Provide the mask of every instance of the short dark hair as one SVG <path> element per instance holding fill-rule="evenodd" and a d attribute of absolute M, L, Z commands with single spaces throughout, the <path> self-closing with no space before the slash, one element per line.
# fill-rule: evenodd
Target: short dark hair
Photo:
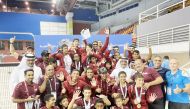
<path fill-rule="evenodd" d="M 113 46 L 113 48 L 119 48 L 119 46 Z"/>
<path fill-rule="evenodd" d="M 83 91 L 86 90 L 91 90 L 91 87 L 89 86 L 84 86 Z"/>
<path fill-rule="evenodd" d="M 112 65 L 112 62 L 110 61 L 106 61 L 105 64 L 107 64 L 108 63 Z"/>
<path fill-rule="evenodd" d="M 121 74 L 125 74 L 127 77 L 127 75 L 125 71 L 120 71 L 118 75 L 118 78 Z"/>
<path fill-rule="evenodd" d="M 98 43 L 98 41 L 93 41 L 93 43 Z"/>
<path fill-rule="evenodd" d="M 136 48 L 135 45 L 131 44 L 133 45 L 131 45 L 128 47 Z"/>
<path fill-rule="evenodd" d="M 87 57 L 91 60 L 93 57 L 97 59 L 98 58 L 94 55 L 92 54 Z"/>
<path fill-rule="evenodd" d="M 42 58 L 44 56 L 49 56 L 50 52 L 49 54 L 48 50 L 43 50 L 41 53 Z"/>
<path fill-rule="evenodd" d="M 34 51 L 34 47 L 30 46 L 27 46 L 26 48 L 27 50 L 30 49 L 33 51 Z"/>
<path fill-rule="evenodd" d="M 56 59 L 52 57 L 50 58 L 49 59 L 49 63 L 57 63 Z"/>
<path fill-rule="evenodd" d="M 73 69 L 71 73 L 71 74 L 75 71 L 77 71 L 80 75 L 80 70 L 76 69 Z"/>
<path fill-rule="evenodd" d="M 164 59 L 169 59 L 169 56 L 164 56 Z"/>
<path fill-rule="evenodd" d="M 67 95 L 63 95 L 59 96 L 57 100 L 59 104 L 63 101 L 62 100 L 67 98 Z"/>
<path fill-rule="evenodd" d="M 100 67 L 99 70 L 98 70 L 100 74 L 107 74 L 107 69 L 104 67 Z"/>
<path fill-rule="evenodd" d="M 88 67 L 87 66 L 86 71 L 88 70 L 92 70 L 92 71 L 94 70 L 90 67 Z"/>
<path fill-rule="evenodd" d="M 102 98 L 100 98 L 96 100 L 95 105 L 99 103 L 105 104 Z"/>
<path fill-rule="evenodd" d="M 106 67 L 106 64 L 110 64 L 112 66 L 110 68 L 112 69 L 113 68 L 112 63 L 111 61 L 106 61 L 105 64 Z"/>
<path fill-rule="evenodd" d="M 44 100 L 45 102 L 51 100 L 49 99 L 55 96 L 52 94 L 47 94 L 44 96 Z"/>
<path fill-rule="evenodd" d="M 24 71 L 24 75 L 27 75 L 27 72 L 31 71 L 34 72 L 34 70 L 32 69 L 28 69 Z"/>
<path fill-rule="evenodd" d="M 80 40 L 78 38 L 74 38 L 73 41 L 74 43 L 75 40 L 78 41 Z"/>
<path fill-rule="evenodd" d="M 63 44 L 61 47 L 61 48 L 65 47 L 69 47 L 68 46 L 67 44 Z"/>
<path fill-rule="evenodd" d="M 92 48 L 92 44 L 88 44 L 87 47 L 88 45 L 91 49 Z"/>
<path fill-rule="evenodd" d="M 134 53 L 140 54 L 139 50 L 134 50 Z"/>
<path fill-rule="evenodd" d="M 134 75 L 134 78 L 135 80 L 139 78 L 144 78 L 142 74 L 138 72 Z"/>

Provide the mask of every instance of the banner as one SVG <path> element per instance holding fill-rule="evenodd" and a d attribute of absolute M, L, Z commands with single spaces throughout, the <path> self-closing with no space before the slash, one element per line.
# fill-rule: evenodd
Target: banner
<path fill-rule="evenodd" d="M 57 36 L 44 36 L 36 35 L 38 36 L 34 36 L 34 38 L 35 52 L 37 57 L 41 57 L 41 52 L 44 50 L 48 50 L 48 46 L 51 46 L 52 50 L 51 54 L 52 53 L 54 53 L 58 48 L 60 46 L 64 43 L 68 44 L 68 46 L 70 46 L 74 38 L 78 38 L 80 41 L 80 47 L 82 44 L 82 36 L 80 35 L 73 35 Z M 119 46 L 120 48 L 120 53 L 123 53 L 123 48 L 126 43 L 128 43 L 130 46 L 132 43 L 132 36 L 130 35 L 110 35 L 109 46 L 111 45 L 112 46 Z M 98 41 L 100 40 L 104 44 L 106 37 L 106 35 L 93 35 L 88 39 L 87 40 L 88 43 L 92 43 L 94 41 Z"/>

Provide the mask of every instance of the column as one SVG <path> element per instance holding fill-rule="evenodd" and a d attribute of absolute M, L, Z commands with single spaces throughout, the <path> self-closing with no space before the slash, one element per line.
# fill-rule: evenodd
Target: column
<path fill-rule="evenodd" d="M 67 12 L 66 16 L 66 20 L 67 22 L 66 27 L 67 35 L 73 35 L 73 14 L 74 16 L 73 12 Z"/>

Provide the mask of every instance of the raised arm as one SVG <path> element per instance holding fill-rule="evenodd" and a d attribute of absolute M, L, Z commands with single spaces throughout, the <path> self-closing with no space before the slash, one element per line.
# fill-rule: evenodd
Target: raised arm
<path fill-rule="evenodd" d="M 157 85 L 162 83 L 163 82 L 165 81 L 163 79 L 157 71 L 153 69 L 151 69 L 151 74 L 155 79 L 153 81 L 146 83 L 145 83 L 143 87 L 146 89 L 147 89 L 151 86 Z"/>
<path fill-rule="evenodd" d="M 81 32 L 81 36 L 83 37 L 83 41 L 86 47 L 87 43 L 88 44 L 86 39 L 88 39 L 91 35 L 90 30 L 88 29 L 83 29 Z"/>
<path fill-rule="evenodd" d="M 106 33 L 106 40 L 103 46 L 100 50 L 101 53 L 104 53 L 108 46 L 109 42 L 110 31 L 109 28 L 106 28 L 104 32 L 105 35 Z"/>
<path fill-rule="evenodd" d="M 15 51 L 14 44 L 16 37 L 15 35 L 14 37 L 10 38 L 10 54 L 13 55 L 17 60 L 19 58 L 19 54 Z"/>
<path fill-rule="evenodd" d="M 72 109 L 76 107 L 78 105 L 75 104 L 75 100 L 81 97 L 79 97 L 79 96 L 81 92 L 80 90 L 77 90 L 73 95 L 72 99 L 68 106 L 68 109 Z"/>
<path fill-rule="evenodd" d="M 149 46 L 148 45 L 149 53 L 145 59 L 145 61 L 147 61 L 151 59 L 152 55 L 152 48 Z"/>
<path fill-rule="evenodd" d="M 40 86 L 39 89 L 40 93 L 43 93 L 45 91 L 48 80 L 48 77 L 45 73 L 44 78 L 44 80 Z"/>

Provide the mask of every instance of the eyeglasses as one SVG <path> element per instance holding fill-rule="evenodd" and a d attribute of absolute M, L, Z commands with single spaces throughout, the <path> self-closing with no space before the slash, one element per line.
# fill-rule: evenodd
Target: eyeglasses
<path fill-rule="evenodd" d="M 114 48 L 114 50 L 119 50 L 119 48 Z"/>
<path fill-rule="evenodd" d="M 154 60 L 157 61 L 161 62 L 161 60 Z"/>

